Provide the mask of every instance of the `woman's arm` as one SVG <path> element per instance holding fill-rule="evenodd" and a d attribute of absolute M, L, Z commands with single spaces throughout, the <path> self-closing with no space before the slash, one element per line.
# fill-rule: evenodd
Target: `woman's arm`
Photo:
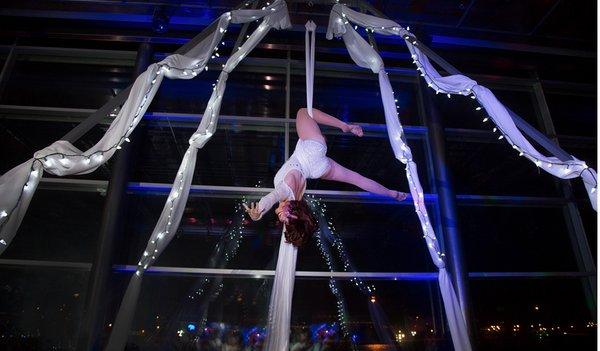
<path fill-rule="evenodd" d="M 246 211 L 253 220 L 256 221 L 260 220 L 264 214 L 270 210 L 275 204 L 281 201 L 285 201 L 286 199 L 290 198 L 290 192 L 289 187 L 284 184 L 279 184 L 281 185 L 275 187 L 275 189 L 268 194 L 261 198 L 258 203 L 251 203 L 250 206 L 243 204 Z"/>

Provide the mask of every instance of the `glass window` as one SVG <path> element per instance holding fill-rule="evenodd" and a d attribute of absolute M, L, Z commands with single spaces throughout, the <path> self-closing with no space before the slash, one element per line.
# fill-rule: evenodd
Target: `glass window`
<path fill-rule="evenodd" d="M 507 143 L 503 141 L 491 140 L 487 142 L 475 142 L 465 141 L 465 136 L 458 134 L 447 134 L 446 162 L 451 172 L 456 194 L 539 196 L 550 197 L 557 196 L 557 189 L 555 183 L 555 177 L 538 169 L 534 163 L 522 157 Z"/>
<path fill-rule="evenodd" d="M 198 76 L 193 79 L 163 79 L 161 85 L 150 106 L 148 111 L 157 112 L 194 113 L 199 114 L 204 113 L 207 103 L 211 95 L 213 85 L 216 81 L 219 75 L 219 71 L 215 70 L 202 71 Z M 227 89 L 224 97 L 227 97 L 228 93 Z"/>
<path fill-rule="evenodd" d="M 443 94 L 439 94 L 433 100 L 441 115 L 444 119 L 444 124 L 447 128 L 491 130 L 494 126 L 492 121 L 482 122 L 483 118 L 487 115 L 485 110 L 477 111 L 475 110 L 479 105 L 476 100 L 469 97 L 455 96 L 449 99 Z M 539 128 L 536 111 L 534 105 L 535 103 L 531 92 L 503 90 L 489 86 L 490 90 L 496 95 L 497 99 L 527 122 L 536 128 Z"/>
<path fill-rule="evenodd" d="M 1 100 L 3 104 L 16 105 L 79 108 L 98 108 L 115 96 L 132 82 L 133 67 L 129 66 L 113 64 L 102 64 L 95 62 L 86 63 L 78 62 L 65 62 L 45 61 L 32 58 L 20 58 L 16 62 Z"/>
<path fill-rule="evenodd" d="M 488 205 L 483 207 L 458 206 L 459 226 L 463 240 L 466 260 L 469 271 L 485 272 L 490 271 L 508 272 L 513 271 L 578 271 L 562 210 L 561 208 L 509 207 Z"/>
<path fill-rule="evenodd" d="M 583 96 L 564 94 L 547 93 L 545 96 L 551 115 L 557 135 L 573 135 L 597 137 L 597 100 L 595 95 Z"/>
<path fill-rule="evenodd" d="M 233 195 L 227 199 L 191 196 L 178 233 L 155 264 L 161 266 L 203 267 L 213 268 L 222 267 L 245 269 L 275 269 L 282 228 L 273 211 L 266 214 L 261 221 L 253 222 L 236 210 L 236 205 L 241 199 L 241 193 L 237 198 Z M 432 271 L 436 268 L 432 264 L 422 237 L 420 225 L 411 205 L 373 204 L 325 201 L 327 208 L 327 217 L 333 225 L 345 248 L 340 252 L 345 252 L 359 271 L 384 271 L 388 272 L 411 271 Z M 136 264 L 164 204 L 165 196 L 136 194 L 130 196 L 131 209 L 135 212 L 128 216 L 127 232 L 131 234 L 131 244 L 118 263 Z M 317 240 L 313 240 L 299 250 L 297 270 L 327 271 L 326 257 L 321 254 Z M 338 248 L 327 245 L 338 271 L 342 269 Z M 230 239 L 228 234 L 237 233 L 237 225 L 244 218 L 241 238 Z M 230 252 L 229 261 L 224 257 L 225 251 Z M 436 214 L 430 209 L 430 217 Z"/>
<path fill-rule="evenodd" d="M 299 278 L 295 281 L 292 308 L 292 329 L 291 338 L 293 344 L 303 333 L 309 344 L 323 343 L 335 349 L 348 350 L 352 339 L 359 347 L 384 348 L 386 343 L 378 334 L 385 335 L 394 347 L 412 347 L 423 350 L 426 346 L 448 348 L 450 342 L 439 320 L 440 307 L 436 283 L 415 281 L 365 281 L 366 285 L 375 286 L 375 292 L 372 296 L 358 291 L 350 281 L 336 281 L 341 295 L 340 300 L 331 293 L 328 279 L 311 279 Z M 269 299 L 271 294 L 272 278 L 232 278 L 228 277 L 151 275 L 145 277 L 129 341 L 131 346 L 146 350 L 192 347 L 205 347 L 211 344 L 234 343 L 243 347 L 263 345 Z M 340 328 L 337 306 L 338 301 L 346 305 L 348 336 L 344 337 Z M 104 331 L 106 338 L 110 330 L 108 320 Z M 130 275 L 122 275 L 124 287 Z"/>
<path fill-rule="evenodd" d="M 314 107 L 337 117 L 346 122 L 381 124 L 385 124 L 385 119 L 377 75 L 338 72 L 339 76 L 333 77 L 316 75 L 314 85 L 314 94 L 313 103 Z M 421 125 L 422 123 L 419 118 L 415 84 L 406 82 L 392 81 L 392 85 L 399 107 L 398 111 L 401 122 L 405 125 Z M 304 75 L 291 75 L 291 114 L 293 119 L 298 109 L 306 106 L 306 86 Z"/>
<path fill-rule="evenodd" d="M 577 205 L 584 228 L 588 242 L 588 244 L 594 258 L 595 260 L 597 256 L 597 213 L 592 207 L 588 200 L 584 202 Z"/>
<path fill-rule="evenodd" d="M 96 192 L 86 192 L 61 190 L 47 190 L 38 188 L 19 229 L 16 236 L 1 257 L 7 259 L 55 260 L 60 261 L 92 262 L 96 248 L 99 229 L 103 212 L 105 197 Z"/>
<path fill-rule="evenodd" d="M 285 75 L 271 73 L 265 74 L 235 70 L 229 75 L 223 99 L 221 110 L 222 115 L 270 117 L 284 117 L 286 96 L 285 91 Z M 150 108 L 151 111 L 164 112 L 191 113 L 203 114 L 213 89 L 213 85 L 219 77 L 219 71 L 215 70 L 200 73 L 196 78 L 189 80 L 164 79 L 160 89 Z"/>
<path fill-rule="evenodd" d="M 15 268 L 1 267 L 0 272 L 2 279 L 2 289 L 0 289 L 0 312 L 2 316 L 1 329 L 0 348 L 7 350 L 40 350 L 44 349 L 71 350 L 75 349 L 82 319 L 87 281 L 87 273 L 62 269 L 58 270 L 35 267 L 31 268 Z"/>
<path fill-rule="evenodd" d="M 596 329 L 595 324 L 586 305 L 581 283 L 578 279 L 518 279 L 506 280 L 470 280 L 470 292 L 475 320 L 473 324 L 479 344 L 478 349 L 487 350 L 564 350 L 562 349 L 593 350 L 596 346 Z"/>
<path fill-rule="evenodd" d="M 3 174 L 18 165 L 26 161 L 31 158 L 35 152 L 49 145 L 60 138 L 69 131 L 72 125 L 67 123 L 63 123 L 36 121 L 36 128 L 31 128 L 32 121 L 28 120 L 14 120 L 9 118 L 0 118 L 0 147 L 3 151 L 0 155 L 2 162 L 0 162 L 0 174 Z"/>
<path fill-rule="evenodd" d="M 262 183 L 272 187 L 273 177 L 284 161 L 285 140 L 282 126 L 247 124 L 229 124 L 221 123 L 216 133 L 211 139 L 198 153 L 193 184 L 200 185 L 245 186 L 255 186 Z M 184 154 L 189 146 L 189 139 L 196 130 L 197 125 L 191 123 L 177 124 L 168 120 L 149 124 L 145 130 L 133 177 L 135 181 L 147 182 L 172 183 Z"/>

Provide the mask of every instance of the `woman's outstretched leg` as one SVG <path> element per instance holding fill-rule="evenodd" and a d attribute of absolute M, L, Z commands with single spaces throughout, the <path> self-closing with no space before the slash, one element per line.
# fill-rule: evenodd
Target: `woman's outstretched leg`
<path fill-rule="evenodd" d="M 401 201 L 405 199 L 407 195 L 404 193 L 388 189 L 382 185 L 373 180 L 363 176 L 356 172 L 348 169 L 340 165 L 330 158 L 330 169 L 320 178 L 352 184 L 368 192 L 397 199 Z"/>

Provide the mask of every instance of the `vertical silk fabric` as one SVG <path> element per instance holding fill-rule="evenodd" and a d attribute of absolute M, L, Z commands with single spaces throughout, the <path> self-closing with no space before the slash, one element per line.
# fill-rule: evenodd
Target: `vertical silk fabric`
<path fill-rule="evenodd" d="M 314 78 L 315 47 L 315 34 L 316 26 L 313 21 L 309 20 L 305 26 L 306 30 L 305 35 L 305 52 L 306 70 L 305 68 L 306 76 L 306 105 L 309 116 L 313 117 L 313 110 L 312 112 L 313 104 Z"/>
<path fill-rule="evenodd" d="M 362 13 L 359 21 L 355 21 L 351 14 L 356 12 L 341 5 L 335 5 L 332 10 L 327 35 L 328 40 L 341 35 L 353 60 L 361 67 L 370 68 L 373 72 L 378 74 L 380 88 L 389 140 L 396 158 L 406 165 L 406 174 L 415 208 L 430 255 L 439 272 L 438 280 L 446 312 L 455 350 L 468 351 L 472 350 L 465 318 L 454 288 L 445 266 L 444 255 L 441 250 L 425 206 L 423 190 L 420 183 L 416 164 L 399 120 L 393 91 L 381 58 L 377 52 L 354 30 L 350 22 L 362 25 L 370 24 Z"/>
<path fill-rule="evenodd" d="M 394 21 L 360 13 L 338 4 L 332 10 L 327 34 L 328 38 L 342 35 L 352 58 L 359 66 L 373 69 L 376 74 L 381 58 L 362 38 L 348 23 L 352 22 L 373 32 L 384 35 L 395 35 L 404 38 L 414 63 L 427 84 L 438 93 L 470 96 L 481 105 L 475 110 L 488 113 L 482 117 L 485 123 L 490 122 L 496 125 L 489 128 L 498 134 L 498 139 L 505 139 L 519 155 L 529 160 L 541 169 L 557 177 L 564 179 L 570 179 L 581 177 L 586 188 L 592 207 L 597 211 L 597 176 L 596 171 L 588 167 L 585 163 L 572 156 L 570 160 L 562 161 L 556 157 L 551 157 L 543 155 L 528 141 L 515 124 L 507 109 L 494 95 L 490 90 L 464 75 L 454 75 L 442 77 L 429 61 L 427 57 L 418 47 L 413 35 Z"/>
<path fill-rule="evenodd" d="M 298 248 L 290 243 L 286 242 L 285 237 L 282 232 L 274 280 L 270 300 L 269 307 L 266 345 L 265 350 L 270 351 L 289 350 L 289 341 L 291 314 L 297 257 Z"/>
<path fill-rule="evenodd" d="M 94 146 L 84 151 L 80 150 L 68 141 L 60 140 L 35 153 L 33 158 L 15 167 L 0 177 L 0 255 L 14 238 L 44 171 L 59 176 L 87 174 L 93 171 L 109 160 L 116 151 L 122 148 L 122 144 L 129 141 L 129 136 L 139 123 L 159 88 L 164 77 L 175 79 L 192 79 L 203 71 L 217 48 L 230 22 L 243 23 L 266 18 L 256 31 L 257 35 L 247 40 L 248 46 L 237 51 L 224 69 L 215 90 L 222 91 L 229 71 L 242 60 L 252 48 L 272 28 L 286 28 L 291 26 L 284 1 L 280 0 L 261 10 L 236 10 L 219 16 L 217 29 L 184 55 L 176 54 L 166 57 L 163 61 L 153 64 L 135 80 L 128 98 L 116 113 L 115 117 L 105 134 Z M 202 147 L 217 127 L 215 121 L 218 109 L 213 108 L 222 96 L 213 94 L 209 103 L 209 118 L 204 118 L 192 142 L 197 148 Z"/>
<path fill-rule="evenodd" d="M 186 204 L 195 167 L 197 150 L 206 144 L 216 130 L 222 98 L 225 90 L 228 75 L 255 46 L 261 41 L 271 28 L 284 29 L 291 26 L 286 5 L 283 0 L 276 0 L 273 4 L 260 10 L 237 10 L 223 15 L 233 23 L 243 23 L 262 18 L 262 22 L 237 51 L 226 62 L 214 88 L 199 126 L 189 141 L 190 145 L 183 159 L 164 207 L 145 249 L 138 263 L 138 267 L 130 281 L 116 317 L 108 343 L 105 350 L 122 350 L 126 344 L 140 291 L 143 275 L 147 268 L 151 266 L 170 242 L 176 232 Z M 224 32 L 227 27 L 219 27 L 217 31 Z"/>
<path fill-rule="evenodd" d="M 266 351 L 271 351 L 288 350 L 289 344 L 290 325 L 297 254 L 298 249 L 293 244 L 287 243 L 282 232 L 275 274 L 270 301 L 269 308 L 267 332 Z M 307 111 L 312 118 L 313 87 L 314 83 L 315 37 L 316 25 L 311 21 L 306 22 L 305 43 L 306 73 L 306 87 Z"/>
<path fill-rule="evenodd" d="M 333 8 L 330 16 L 327 39 L 342 36 L 352 59 L 361 67 L 368 68 L 378 74 L 389 139 L 396 158 L 406 165 L 407 176 L 415 206 L 432 259 L 440 271 L 438 279 L 455 350 L 471 350 L 466 321 L 451 281 L 445 267 L 444 256 L 440 251 L 423 202 L 423 193 L 419 182 L 416 165 L 413 160 L 398 118 L 393 92 L 381 58 L 378 54 L 352 27 L 351 22 L 372 31 L 383 35 L 397 35 L 404 38 L 415 64 L 429 86 L 439 93 L 469 95 L 481 104 L 489 116 L 484 118 L 484 122 L 490 120 L 496 124 L 493 132 L 500 132 L 499 139 L 506 139 L 520 155 L 534 162 L 537 166 L 558 177 L 565 179 L 581 177 L 587 189 L 592 206 L 596 210 L 596 172 L 583 162 L 576 159 L 562 161 L 555 157 L 547 157 L 538 152 L 519 130 L 506 109 L 487 88 L 479 85 L 468 77 L 461 75 L 442 77 L 431 64 L 426 56 L 416 47 L 417 43 L 406 29 L 393 21 L 357 12 L 337 3 Z M 481 106 L 475 110 L 481 111 Z"/>

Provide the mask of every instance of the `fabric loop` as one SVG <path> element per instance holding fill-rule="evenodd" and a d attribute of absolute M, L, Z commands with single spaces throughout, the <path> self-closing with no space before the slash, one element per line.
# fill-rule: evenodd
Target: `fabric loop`
<path fill-rule="evenodd" d="M 314 80 L 314 73 L 315 51 L 315 35 L 316 25 L 313 21 L 309 20 L 305 25 L 306 29 L 305 36 L 305 50 L 306 72 L 305 76 L 306 82 L 306 101 L 307 111 L 310 117 L 313 118 L 313 102 Z"/>

